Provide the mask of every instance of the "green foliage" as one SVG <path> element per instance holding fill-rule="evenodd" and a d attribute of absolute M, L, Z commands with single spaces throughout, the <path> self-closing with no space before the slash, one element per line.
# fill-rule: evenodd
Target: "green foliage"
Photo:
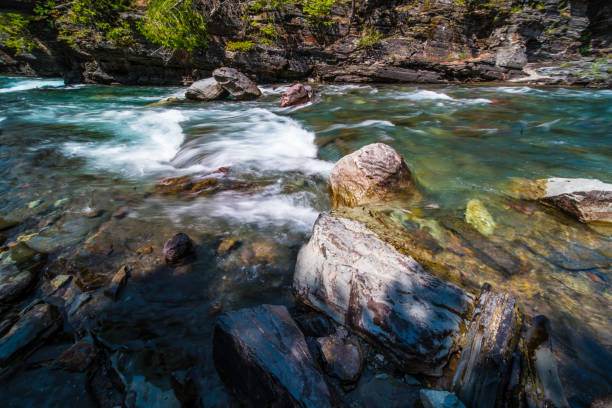
<path fill-rule="evenodd" d="M 0 40 L 8 47 L 18 53 L 22 53 L 31 51 L 36 47 L 36 43 L 34 41 L 27 28 L 29 20 L 20 14 L 14 13 L 0 13 Z"/>
<path fill-rule="evenodd" d="M 192 9 L 192 0 L 149 0 L 149 6 L 143 23 L 140 29 L 144 36 L 149 40 L 155 43 L 171 49 L 186 49 L 190 51 L 199 46 L 203 46 L 207 44 L 207 37 L 205 23 L 203 17 Z"/>
<path fill-rule="evenodd" d="M 274 25 L 270 24 L 260 28 L 260 31 L 264 36 L 269 37 L 276 37 L 277 35 L 276 27 Z"/>
<path fill-rule="evenodd" d="M 245 41 L 241 41 L 235 42 L 231 41 L 226 44 L 226 50 L 231 51 L 240 51 L 244 52 L 248 51 L 252 49 L 254 45 L 253 41 L 249 40 Z"/>
<path fill-rule="evenodd" d="M 379 42 L 382 38 L 384 36 L 380 33 L 376 33 L 373 29 L 374 28 L 370 28 L 368 31 L 363 33 L 358 43 L 358 46 L 367 48 L 372 46 Z"/>
<path fill-rule="evenodd" d="M 247 9 L 252 12 L 258 13 L 266 11 L 275 11 L 280 10 L 286 6 L 295 3 L 295 0 L 256 0 L 248 5 Z"/>
<path fill-rule="evenodd" d="M 124 21 L 120 27 L 116 27 L 109 30 L 107 34 L 107 38 L 117 46 L 131 46 L 134 42 L 132 30 L 129 23 Z"/>
<path fill-rule="evenodd" d="M 334 23 L 328 19 L 331 15 L 332 8 L 336 0 L 303 0 L 302 5 L 303 12 L 307 15 L 307 17 L 311 23 L 315 24 L 330 25 Z"/>
<path fill-rule="evenodd" d="M 68 11 L 65 16 L 65 20 L 70 23 L 89 26 L 94 26 L 96 22 L 107 20 L 112 17 L 116 12 L 126 10 L 129 5 L 130 0 L 77 0 L 69 4 Z"/>

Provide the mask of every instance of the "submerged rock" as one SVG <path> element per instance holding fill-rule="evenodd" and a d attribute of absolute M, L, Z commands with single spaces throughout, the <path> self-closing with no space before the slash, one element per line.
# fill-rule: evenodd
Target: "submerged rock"
<path fill-rule="evenodd" d="M 228 95 L 228 92 L 212 77 L 204 79 L 194 82 L 186 91 L 184 96 L 188 99 L 200 101 L 208 101 L 220 99 Z"/>
<path fill-rule="evenodd" d="M 215 366 L 222 380 L 246 407 L 331 407 L 330 396 L 327 386 L 313 359 L 303 335 L 284 306 L 264 305 L 249 309 L 244 309 L 227 313 L 219 317 L 215 326 L 213 338 L 213 355 Z"/>
<path fill-rule="evenodd" d="M 256 99 L 262 95 L 262 93 L 254 82 L 250 80 L 247 76 L 235 69 L 226 67 L 222 67 L 213 71 L 213 76 L 220 86 L 231 94 L 236 100 L 249 100 Z"/>
<path fill-rule="evenodd" d="M 52 334 L 57 328 L 58 313 L 53 306 L 46 304 L 39 304 L 31 308 L 10 330 L 5 336 L 0 339 L 0 366 L 5 366 L 10 360 L 19 355 L 23 355 L 25 351 Z"/>
<path fill-rule="evenodd" d="M 363 147 L 339 160 L 332 169 L 329 178 L 329 182 L 332 192 L 332 201 L 334 208 L 341 206 L 355 207 L 366 203 L 380 201 L 390 193 L 414 187 L 411 178 L 411 173 L 402 157 L 391 147 L 382 143 L 375 143 Z"/>
<path fill-rule="evenodd" d="M 493 233 L 496 227 L 496 224 L 488 211 L 482 202 L 476 199 L 472 199 L 467 204 L 465 215 L 465 221 L 471 225 L 484 235 L 489 235 Z"/>
<path fill-rule="evenodd" d="M 516 299 L 509 294 L 492 292 L 490 285 L 485 285 L 468 329 L 466 340 L 454 377 L 452 387 L 459 397 L 470 407 L 483 408 L 494 408 L 500 406 L 504 400 L 506 388 L 510 378 L 513 360 L 513 353 L 516 347 L 520 330 L 519 315 Z"/>
<path fill-rule="evenodd" d="M 287 90 L 283 94 L 281 98 L 280 107 L 286 107 L 295 106 L 307 103 L 313 100 L 314 93 L 312 87 L 298 83 L 293 85 Z"/>
<path fill-rule="evenodd" d="M 445 391 L 430 390 L 422 389 L 419 393 L 421 402 L 425 408 L 465 408 L 465 406 L 457 397 L 457 396 L 449 392 Z"/>
<path fill-rule="evenodd" d="M 163 253 L 166 261 L 170 264 L 178 264 L 189 260 L 195 256 L 195 248 L 193 242 L 190 237 L 183 233 L 178 233 L 166 242 L 163 249 Z"/>
<path fill-rule="evenodd" d="M 566 398 L 565 393 L 559 377 L 557 365 L 552 348 L 552 344 L 550 336 L 550 324 L 548 320 L 545 316 L 536 316 L 532 322 L 532 326 L 526 334 L 524 354 L 525 362 L 522 373 L 524 377 L 525 391 L 526 400 L 529 407 L 544 408 L 552 407 L 555 408 L 568 408 L 569 404 Z"/>
<path fill-rule="evenodd" d="M 47 255 L 38 252 L 30 248 L 24 243 L 19 243 L 10 249 L 9 255 L 4 258 L 0 263 L 0 303 L 7 303 L 19 298 L 27 292 L 33 284 L 37 278 L 38 273 L 47 260 Z"/>
<path fill-rule="evenodd" d="M 554 206 L 567 213 L 575 217 L 582 222 L 599 221 L 612 222 L 612 184 L 604 183 L 599 180 L 593 179 L 577 179 L 551 178 L 546 180 L 544 196 L 540 198 L 541 201 Z"/>
<path fill-rule="evenodd" d="M 362 224 L 346 219 L 333 217 L 324 213 L 316 221 L 310 241 L 299 252 L 294 276 L 293 289 L 298 300 L 327 314 L 339 323 L 345 325 L 383 345 L 401 368 L 407 372 L 440 375 L 449 358 L 459 334 L 463 314 L 468 311 L 473 301 L 471 297 L 458 287 L 431 276 L 413 259 L 398 252 L 390 245 L 382 241 Z"/>

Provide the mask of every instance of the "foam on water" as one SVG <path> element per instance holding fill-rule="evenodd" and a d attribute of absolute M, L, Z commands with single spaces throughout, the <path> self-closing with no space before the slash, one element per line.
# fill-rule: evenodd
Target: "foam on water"
<path fill-rule="evenodd" d="M 377 126 L 384 127 L 393 127 L 395 126 L 392 122 L 384 120 L 367 120 L 354 124 L 336 124 L 331 126 L 323 131 L 321 132 L 328 132 L 340 129 L 348 129 L 364 127 L 373 127 Z"/>
<path fill-rule="evenodd" d="M 22 80 L 15 82 L 9 83 L 7 88 L 0 88 L 0 93 L 6 93 L 23 91 L 42 88 L 49 88 L 64 87 L 64 80 L 54 79 L 45 80 L 41 79 L 32 79 L 30 80 Z"/>
<path fill-rule="evenodd" d="M 265 109 L 259 108 L 252 108 L 239 112 L 218 112 L 206 118 L 206 126 L 215 126 L 219 131 L 186 143 L 172 162 L 177 167 L 201 166 L 202 170 L 212 171 L 222 167 L 235 167 L 245 169 L 267 171 L 302 171 L 308 174 L 318 173 L 326 175 L 334 164 L 317 159 L 317 150 L 314 133 L 305 129 L 295 120 L 288 117 L 277 115 Z"/>
<path fill-rule="evenodd" d="M 85 157 L 94 167 L 101 168 L 129 176 L 141 176 L 164 169 L 172 168 L 169 162 L 179 149 L 184 139 L 184 135 L 180 123 L 187 119 L 179 110 L 153 111 L 144 111 L 129 110 L 125 111 L 108 111 L 97 117 L 88 117 L 88 124 L 100 124 L 108 128 L 109 119 L 114 125 L 112 129 L 116 136 L 110 141 L 101 143 L 91 142 L 66 142 L 63 147 L 65 152 L 70 155 Z"/>
<path fill-rule="evenodd" d="M 456 99 L 442 92 L 439 92 L 427 90 L 417 90 L 415 91 L 399 93 L 399 99 L 405 99 L 416 102 L 427 101 L 440 101 L 435 105 L 440 107 L 444 106 L 444 101 L 452 102 L 462 104 L 486 104 L 492 102 L 488 99 L 483 98 L 467 99 Z"/>

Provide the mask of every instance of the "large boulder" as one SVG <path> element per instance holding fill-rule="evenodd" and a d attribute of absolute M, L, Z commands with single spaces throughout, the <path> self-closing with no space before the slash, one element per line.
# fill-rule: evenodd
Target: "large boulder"
<path fill-rule="evenodd" d="M 298 300 L 327 314 L 339 323 L 346 326 L 386 347 L 390 357 L 407 372 L 440 375 L 455 347 L 455 343 L 459 335 L 462 315 L 470 309 L 473 299 L 460 288 L 430 275 L 415 260 L 398 252 L 361 224 L 347 219 L 333 217 L 324 213 L 316 221 L 310 241 L 299 251 L 293 283 L 294 292 Z"/>
<path fill-rule="evenodd" d="M 213 76 L 220 86 L 231 94 L 236 100 L 249 100 L 256 99 L 262 95 L 262 93 L 254 82 L 250 80 L 247 76 L 235 69 L 226 67 L 222 67 L 213 71 Z"/>
<path fill-rule="evenodd" d="M 330 173 L 329 182 L 332 192 L 332 200 L 334 208 L 341 206 L 352 207 L 381 200 L 390 193 L 413 187 L 410 170 L 401 156 L 391 147 L 382 143 L 374 143 L 366 146 L 344 157 L 337 162 Z"/>
<path fill-rule="evenodd" d="M 536 184 L 544 188 L 544 193 L 540 200 L 548 204 L 552 205 L 573 216 L 582 222 L 601 221 L 608 222 L 612 222 L 612 184 L 602 182 L 596 179 L 580 179 L 558 178 L 552 178 L 545 180 L 539 180 Z"/>
<path fill-rule="evenodd" d="M 514 354 L 520 330 L 519 315 L 516 299 L 509 294 L 492 292 L 490 285 L 485 285 L 467 332 L 466 341 L 454 377 L 452 387 L 462 401 L 472 408 L 494 408 L 503 404 L 512 369 Z"/>
<path fill-rule="evenodd" d="M 263 305 L 258 307 L 229 312 L 219 317 L 214 329 L 213 340 L 213 355 L 215 366 L 222 380 L 246 407 L 331 407 L 330 396 L 327 386 L 313 359 L 303 335 L 284 306 Z"/>
<path fill-rule="evenodd" d="M 194 82 L 185 92 L 185 97 L 188 99 L 200 101 L 208 101 L 220 99 L 228 95 L 228 92 L 212 77 Z"/>
<path fill-rule="evenodd" d="M 286 90 L 281 97 L 280 107 L 286 107 L 295 106 L 307 103 L 311 101 L 314 95 L 312 87 L 298 83 L 293 85 L 287 90 Z"/>

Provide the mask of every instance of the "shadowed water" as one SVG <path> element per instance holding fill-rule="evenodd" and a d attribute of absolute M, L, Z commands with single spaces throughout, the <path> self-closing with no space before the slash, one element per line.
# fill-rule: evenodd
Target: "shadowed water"
<path fill-rule="evenodd" d="M 325 180 L 335 160 L 371 142 L 386 142 L 404 156 L 424 197 L 418 202 L 394 202 L 379 211 L 380 221 L 400 249 L 409 251 L 435 273 L 473 290 L 486 281 L 515 294 L 528 317 L 544 313 L 551 319 L 561 377 L 572 406 L 587 406 L 592 399 L 612 392 L 611 282 L 612 240 L 609 227 L 583 225 L 550 208 L 517 198 L 514 178 L 583 177 L 612 182 L 612 91 L 552 88 L 473 86 L 319 86 L 317 102 L 296 108 L 278 108 L 282 87 L 265 87 L 263 99 L 253 102 L 175 103 L 147 106 L 163 98 L 182 95 L 181 89 L 89 86 L 63 87 L 61 81 L 0 77 L 0 218 L 21 223 L 5 233 L 8 241 L 26 241 L 30 247 L 50 254 L 49 271 L 69 270 L 96 289 L 99 277 L 114 273 L 123 264 L 131 265 L 132 275 L 118 301 L 96 305 L 96 328 L 88 327 L 115 353 L 115 362 L 136 379 L 142 376 L 161 389 L 178 389 L 177 379 L 192 376 L 210 406 L 227 406 L 227 397 L 215 373 L 210 353 L 212 324 L 218 312 L 263 303 L 294 305 L 290 289 L 296 253 L 307 238 L 319 212 L 331 209 Z M 202 196 L 162 196 L 154 191 L 159 178 L 189 175 L 206 176 L 224 167 L 233 187 Z M 171 269 L 162 263 L 161 247 L 177 231 L 187 232 L 199 246 L 196 263 Z M 478 198 L 494 218 L 495 230 L 487 237 L 474 233 L 464 222 L 467 202 Z M 111 217 L 112 212 L 128 205 L 130 213 L 124 218 Z M 228 252 L 217 249 L 228 237 L 236 240 Z M 28 402 L 36 407 L 45 397 L 34 393 Z M 417 243 L 407 245 L 398 234 L 404 234 Z M 376 228 L 377 219 L 362 219 Z"/>

